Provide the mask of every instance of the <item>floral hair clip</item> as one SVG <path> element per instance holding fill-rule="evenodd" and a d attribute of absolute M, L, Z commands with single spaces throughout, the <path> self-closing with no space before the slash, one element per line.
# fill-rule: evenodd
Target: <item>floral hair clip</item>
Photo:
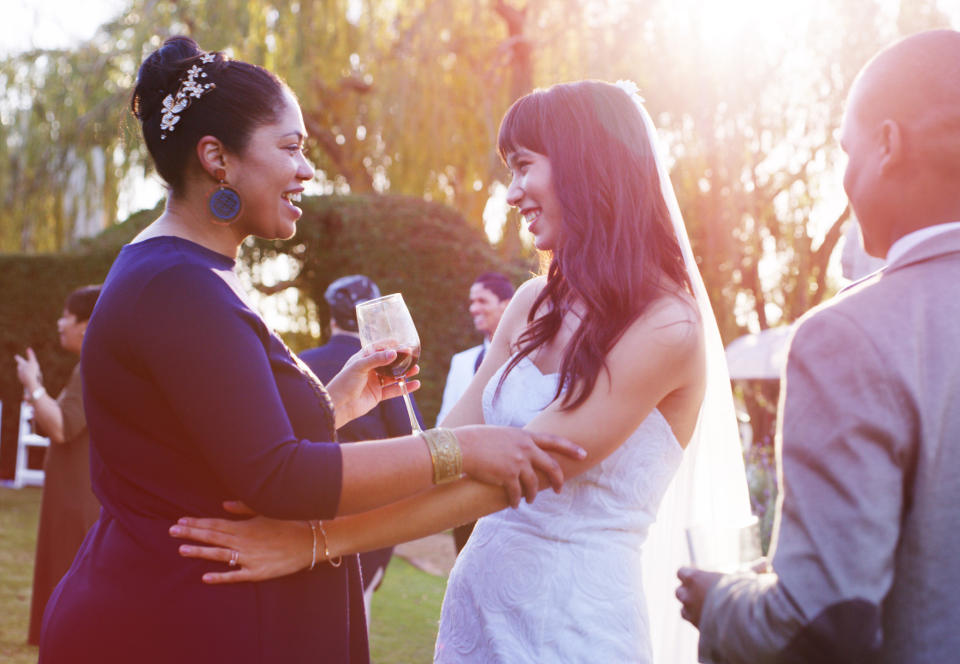
<path fill-rule="evenodd" d="M 614 85 L 624 91 L 636 105 L 640 106 L 646 101 L 639 93 L 639 89 L 635 82 L 621 79 L 616 81 Z"/>
<path fill-rule="evenodd" d="M 163 114 L 161 119 L 160 132 L 161 140 L 165 140 L 168 135 L 173 132 L 182 112 L 189 107 L 193 100 L 197 99 L 216 87 L 215 83 L 202 83 L 198 79 L 207 78 L 207 73 L 203 71 L 203 65 L 213 62 L 216 56 L 212 53 L 206 53 L 200 59 L 200 64 L 195 64 L 187 70 L 187 74 L 175 94 L 168 94 L 163 101 Z"/>

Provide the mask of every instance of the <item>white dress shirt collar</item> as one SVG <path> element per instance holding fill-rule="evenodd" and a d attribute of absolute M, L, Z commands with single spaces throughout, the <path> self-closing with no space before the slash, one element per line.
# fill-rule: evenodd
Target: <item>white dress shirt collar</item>
<path fill-rule="evenodd" d="M 950 222 L 929 226 L 912 232 L 905 235 L 898 239 L 889 249 L 886 259 L 887 265 L 891 264 L 903 256 L 911 249 L 928 239 L 937 235 L 960 228 L 960 221 L 955 222 Z"/>

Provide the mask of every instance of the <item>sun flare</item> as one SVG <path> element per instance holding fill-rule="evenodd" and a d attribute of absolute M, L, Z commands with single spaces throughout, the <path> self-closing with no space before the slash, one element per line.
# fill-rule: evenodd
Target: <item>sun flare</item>
<path fill-rule="evenodd" d="M 712 0 L 683 0 L 673 5 L 674 11 L 681 12 L 684 6 L 696 28 L 698 35 L 705 45 L 716 51 L 745 45 L 764 37 L 775 40 L 786 38 L 809 8 L 807 3 L 788 2 L 784 0 L 727 0 L 723 3 Z"/>

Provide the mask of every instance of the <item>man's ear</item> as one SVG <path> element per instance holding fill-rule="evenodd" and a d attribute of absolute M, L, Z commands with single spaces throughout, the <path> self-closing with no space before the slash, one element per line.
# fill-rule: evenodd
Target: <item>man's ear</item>
<path fill-rule="evenodd" d="M 902 163 L 904 156 L 904 146 L 902 129 L 898 123 L 890 118 L 882 122 L 879 129 L 880 169 L 880 174 L 888 174 Z"/>
<path fill-rule="evenodd" d="M 202 168 L 215 180 L 219 180 L 216 173 L 221 169 L 226 169 L 227 161 L 225 148 L 220 140 L 221 139 L 208 135 L 201 138 L 198 142 L 196 148 L 198 160 Z"/>

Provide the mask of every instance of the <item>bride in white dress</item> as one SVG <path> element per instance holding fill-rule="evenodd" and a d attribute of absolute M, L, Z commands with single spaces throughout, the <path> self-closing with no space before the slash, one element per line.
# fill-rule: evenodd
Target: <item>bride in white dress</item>
<path fill-rule="evenodd" d="M 673 596 L 676 569 L 687 562 L 684 528 L 697 523 L 741 523 L 749 517 L 749 504 L 722 345 L 666 170 L 658 153 L 655 131 L 633 85 L 583 81 L 533 92 L 514 103 L 502 122 L 498 148 L 513 175 L 507 200 L 524 214 L 536 245 L 550 262 L 545 274 L 521 285 L 504 315 L 475 378 L 442 425 L 500 424 L 564 436 L 589 451 L 583 460 L 555 456 L 567 481 L 561 493 L 540 492 L 534 501 L 511 510 L 503 489 L 466 478 L 369 512 L 326 522 L 328 555 L 364 551 L 437 532 L 482 516 L 450 575 L 434 657 L 437 662 L 627 662 L 677 664 L 696 662 L 696 631 L 681 621 L 679 604 Z M 244 571 L 220 575 L 220 581 L 253 580 L 291 573 L 316 562 L 304 545 L 304 529 L 260 518 L 244 522 L 188 520 L 185 536 L 222 548 L 198 548 L 191 555 L 226 561 L 237 550 Z"/>
<path fill-rule="evenodd" d="M 480 519 L 450 575 L 442 612 L 435 662 L 625 662 L 653 660 L 642 580 L 643 543 L 663 495 L 684 454 L 664 416 L 655 408 L 634 433 L 603 461 L 566 483 L 561 494 L 546 492 L 515 510 L 504 510 Z M 494 398 L 502 367 L 484 389 L 484 420 L 490 424 L 523 426 L 553 400 L 558 374 L 544 374 L 525 357 L 505 380 L 499 398 Z"/>
<path fill-rule="evenodd" d="M 501 124 L 498 149 L 514 175 L 506 199 L 525 216 L 538 249 L 551 253 L 548 274 L 525 284 L 514 298 L 470 390 L 444 423 L 457 425 L 476 420 L 476 404 L 481 404 L 483 422 L 561 433 L 590 450 L 585 462 L 562 464 L 568 480 L 560 494 L 542 493 L 534 502 L 481 518 L 450 575 L 437 638 L 435 662 L 696 662 L 696 633 L 682 623 L 672 591 L 676 569 L 685 558 L 683 528 L 697 522 L 743 522 L 750 514 L 728 379 L 715 324 L 668 177 L 657 153 L 655 132 L 633 85 L 584 81 L 535 92 L 515 102 Z M 661 503 L 684 459 L 687 455 L 652 540 L 646 542 Z M 710 432 L 703 446 L 696 431 Z"/>

